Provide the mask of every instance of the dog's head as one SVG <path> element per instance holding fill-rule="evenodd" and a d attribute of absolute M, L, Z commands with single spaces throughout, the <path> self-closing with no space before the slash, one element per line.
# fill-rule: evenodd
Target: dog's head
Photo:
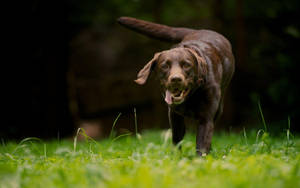
<path fill-rule="evenodd" d="M 165 94 L 165 100 L 168 105 L 177 105 L 183 103 L 190 92 L 196 87 L 197 87 L 203 83 L 205 79 L 207 70 L 206 64 L 203 58 L 198 55 L 195 51 L 189 48 L 178 47 L 170 50 L 160 52 L 155 54 L 152 60 L 145 65 L 143 69 L 141 69 L 135 82 L 141 85 L 145 84 L 150 74 L 154 69 L 157 71 L 159 79 Z"/>

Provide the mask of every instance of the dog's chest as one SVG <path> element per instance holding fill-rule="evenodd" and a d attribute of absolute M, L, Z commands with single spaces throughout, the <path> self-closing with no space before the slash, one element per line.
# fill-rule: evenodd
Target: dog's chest
<path fill-rule="evenodd" d="M 208 99 L 207 98 L 207 93 L 205 90 L 198 88 L 195 92 L 191 94 L 185 102 L 179 105 L 172 107 L 173 111 L 174 111 L 179 114 L 186 117 L 193 118 L 197 117 L 201 111 L 205 111 L 205 107 L 207 104 Z"/>

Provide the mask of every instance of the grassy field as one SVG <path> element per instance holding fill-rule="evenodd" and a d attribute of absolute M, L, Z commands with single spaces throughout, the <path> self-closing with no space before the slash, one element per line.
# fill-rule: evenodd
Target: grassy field
<path fill-rule="evenodd" d="M 195 135 L 187 134 L 183 142 L 181 151 L 171 144 L 169 131 L 151 131 L 142 133 L 137 139 L 134 135 L 108 139 L 97 142 L 89 139 L 81 142 L 71 140 L 49 141 L 45 142 L 34 138 L 28 138 L 19 143 L 2 143 L 0 149 L 0 188 L 11 187 L 52 187 L 156 187 L 244 187 L 289 187 L 293 188 L 300 187 L 300 138 L 291 136 L 289 133 L 282 136 L 271 136 L 260 131 L 236 133 L 218 133 L 213 136 L 213 149 L 211 153 L 201 158 L 195 156 Z"/>

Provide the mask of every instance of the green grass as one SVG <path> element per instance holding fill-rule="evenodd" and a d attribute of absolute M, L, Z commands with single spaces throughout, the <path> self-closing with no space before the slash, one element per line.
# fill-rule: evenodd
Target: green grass
<path fill-rule="evenodd" d="M 261 131 L 234 133 L 219 133 L 214 135 L 213 142 L 213 149 L 211 153 L 201 158 L 195 156 L 195 135 L 187 134 L 183 142 L 181 151 L 171 144 L 169 132 L 155 131 L 145 132 L 138 136 L 124 136 L 117 139 L 111 138 L 97 142 L 89 140 L 76 143 L 72 140 L 50 141 L 44 142 L 38 139 L 29 138 L 19 143 L 7 142 L 0 146 L 0 188 L 11 187 L 52 187 L 134 187 L 181 187 L 264 187 L 289 187 L 293 188 L 300 187 L 300 138 L 294 137 L 288 132 L 285 136 L 273 137 Z"/>

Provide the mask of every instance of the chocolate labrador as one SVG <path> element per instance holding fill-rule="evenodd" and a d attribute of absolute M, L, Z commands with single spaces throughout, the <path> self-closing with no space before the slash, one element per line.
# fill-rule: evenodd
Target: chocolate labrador
<path fill-rule="evenodd" d="M 137 78 L 135 82 L 141 85 L 145 84 L 149 76 L 152 71 L 157 71 L 157 75 L 161 85 L 165 102 L 168 104 L 169 112 L 169 121 L 172 128 L 173 143 L 177 144 L 183 139 L 185 132 L 184 117 L 193 118 L 197 123 L 196 146 L 197 154 L 201 156 L 205 153 L 209 153 L 211 146 L 211 141 L 215 122 L 222 113 L 223 107 L 223 102 L 225 90 L 229 84 L 234 72 L 234 56 L 233 56 L 230 42 L 222 35 L 213 31 L 207 30 L 197 30 L 185 28 L 171 27 L 128 17 L 120 17 L 118 22 L 128 28 L 148 36 L 162 40 L 179 43 L 171 49 L 156 53 L 153 58 L 139 71 Z"/>

